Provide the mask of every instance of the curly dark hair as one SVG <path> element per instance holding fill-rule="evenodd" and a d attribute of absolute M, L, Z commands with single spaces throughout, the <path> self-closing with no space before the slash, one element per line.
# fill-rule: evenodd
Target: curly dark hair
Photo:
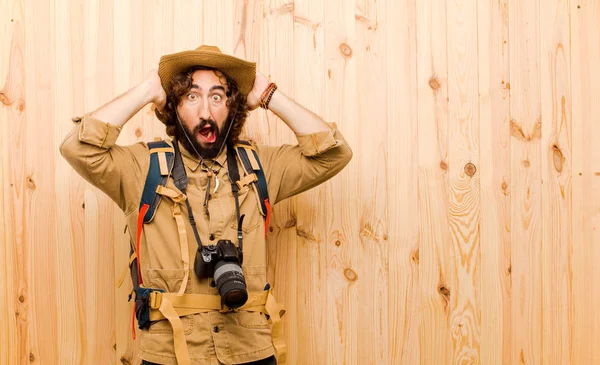
<path fill-rule="evenodd" d="M 177 124 L 176 106 L 181 102 L 181 97 L 185 95 L 191 88 L 192 84 L 192 76 L 195 71 L 202 70 L 209 70 L 214 71 L 223 85 L 227 84 L 227 99 L 226 104 L 229 109 L 227 120 L 223 127 L 225 130 L 229 127 L 229 123 L 233 123 L 227 140 L 227 144 L 232 145 L 237 143 L 242 130 L 249 113 L 249 109 L 246 103 L 246 96 L 240 92 L 237 83 L 232 79 L 222 72 L 213 68 L 201 66 L 194 66 L 186 70 L 179 73 L 173 79 L 168 90 L 166 90 L 167 100 L 164 109 L 164 115 L 155 110 L 156 117 L 166 125 L 166 131 L 167 135 L 175 137 L 183 142 L 185 139 L 180 139 L 181 130 Z M 235 120 L 231 120 L 235 115 Z"/>

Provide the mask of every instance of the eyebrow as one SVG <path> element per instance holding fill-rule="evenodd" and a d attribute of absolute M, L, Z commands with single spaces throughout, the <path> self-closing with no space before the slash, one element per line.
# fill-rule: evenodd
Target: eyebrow
<path fill-rule="evenodd" d="M 225 88 L 223 86 L 219 85 L 213 85 L 209 90 L 209 92 L 216 90 L 221 90 L 224 92 L 225 92 Z M 196 89 L 201 90 L 201 89 L 198 85 L 194 84 L 192 84 L 190 89 Z"/>

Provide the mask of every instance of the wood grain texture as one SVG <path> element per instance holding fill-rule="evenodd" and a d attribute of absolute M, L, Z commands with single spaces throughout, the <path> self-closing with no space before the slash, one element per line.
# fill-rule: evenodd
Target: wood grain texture
<path fill-rule="evenodd" d="M 419 254 L 419 228 L 412 224 L 414 217 L 418 216 L 418 196 L 414 193 L 418 186 L 418 174 L 414 173 L 418 165 L 417 84 L 416 0 L 401 1 L 400 10 L 397 3 L 387 2 L 383 19 L 386 45 L 385 68 L 387 91 L 386 99 L 387 121 L 387 197 L 389 229 L 388 234 L 388 254 L 389 258 L 388 275 L 388 340 L 388 364 L 419 364 L 421 347 L 419 339 L 420 323 Z"/>
<path fill-rule="evenodd" d="M 357 270 L 360 260 L 356 247 L 355 233 L 359 230 L 358 222 L 355 218 L 359 200 L 346 198 L 358 195 L 358 180 L 353 178 L 359 174 L 358 165 L 352 161 L 340 174 L 338 178 L 332 180 L 328 200 L 330 206 L 325 215 L 328 226 L 327 239 L 327 284 L 328 304 L 325 310 L 327 329 L 327 350 L 325 359 L 327 364 L 358 364 L 358 303 Z M 336 123 L 352 146 L 356 145 L 359 137 L 359 128 L 356 99 L 358 82 L 357 75 L 357 67 L 354 55 L 356 51 L 356 12 L 354 2 L 339 0 L 324 2 L 323 19 L 325 49 L 324 51 L 326 74 L 324 88 L 326 92 L 326 111 L 324 117 L 328 122 Z M 344 199 L 347 204 L 340 205 L 336 203 Z"/>
<path fill-rule="evenodd" d="M 2 279 L 0 285 L 0 312 L 6 316 L 0 325 L 0 363 L 22 363 L 28 360 L 29 343 L 28 336 L 31 319 L 30 305 L 29 270 L 30 261 L 28 255 L 29 246 L 25 230 L 27 226 L 27 207 L 28 201 L 24 158 L 26 137 L 25 132 L 26 117 L 25 112 L 25 43 L 24 4 L 19 1 L 5 1 L 0 5 L 2 34 L 0 38 L 4 49 L 0 58 L 0 96 L 2 104 L 0 111 L 0 126 L 2 153 L 0 172 L 3 184 L 0 199 L 0 237 L 2 244 L 0 251 L 0 262 L 4 263 L 2 271 Z"/>
<path fill-rule="evenodd" d="M 572 340 L 571 364 L 594 364 L 600 362 L 600 349 L 597 345 L 600 334 L 600 313 L 596 304 L 600 301 L 600 272 L 598 264 L 600 260 L 600 228 L 600 150 L 597 143 L 600 138 L 600 73 L 595 66 L 600 62 L 600 4 L 596 1 L 570 1 L 571 36 L 572 128 L 572 231 L 571 235 L 572 249 L 572 289 L 573 307 L 572 312 L 573 324 L 571 332 Z"/>
<path fill-rule="evenodd" d="M 536 0 L 528 0 L 509 3 L 509 40 L 511 97 L 510 102 L 511 160 L 511 179 L 512 183 L 511 208 L 512 223 L 511 227 L 512 263 L 511 275 L 512 283 L 512 363 L 535 364 L 542 364 L 542 279 L 541 246 L 542 233 L 541 160 L 541 127 L 540 51 L 539 10 L 540 2 Z"/>
<path fill-rule="evenodd" d="M 360 151 L 354 158 L 360 172 L 355 177 L 358 181 L 358 209 L 354 218 L 358 220 L 359 231 L 354 233 L 353 245 L 360 257 L 360 264 L 356 270 L 359 301 L 358 308 L 358 344 L 366 344 L 376 339 L 377 346 L 358 346 L 358 364 L 377 363 L 389 363 L 389 347 L 388 276 L 389 268 L 388 235 L 389 225 L 387 207 L 387 170 L 386 157 L 388 150 L 386 107 L 387 101 L 387 92 L 385 74 L 385 61 L 387 49 L 385 42 L 385 31 L 386 25 L 383 21 L 385 15 L 387 1 L 357 0 L 355 17 L 356 21 L 356 31 L 357 95 L 359 130 L 359 138 L 355 147 Z"/>
<path fill-rule="evenodd" d="M 287 312 L 284 318 L 289 364 L 424 364 L 543 364 L 594 365 L 600 362 L 600 278 L 600 143 L 600 3 L 595 0 L 399 0 L 316 0 L 133 0 L 129 1 L 5 0 L 0 2 L 0 263 L 0 313 L 0 364 L 139 364 L 138 343 L 131 336 L 130 278 L 118 290 L 113 286 L 126 268 L 130 244 L 123 217 L 114 203 L 78 176 L 61 157 L 57 147 L 74 125 L 70 118 L 94 109 L 139 83 L 164 54 L 209 44 L 253 62 L 288 95 L 339 127 L 354 151 L 354 158 L 339 175 L 316 189 L 277 204 L 268 232 L 268 279 Z M 258 109 L 249 116 L 244 133 L 261 144 L 295 143 L 295 135 L 272 112 Z M 165 136 L 164 128 L 147 105 L 123 129 L 117 143 L 129 144 Z"/>
<path fill-rule="evenodd" d="M 438 0 L 416 1 L 417 41 L 417 89 L 418 111 L 418 186 L 420 247 L 418 252 L 421 311 L 420 339 L 422 364 L 437 363 L 441 365 L 450 364 L 452 360 L 452 342 L 449 323 L 450 300 L 455 288 L 451 287 L 454 273 L 451 252 L 452 245 L 449 226 L 448 140 L 448 94 L 446 2 Z"/>
<path fill-rule="evenodd" d="M 511 363 L 511 220 L 510 209 L 511 199 L 510 118 L 510 83 L 508 35 L 508 0 L 498 1 L 478 1 L 478 46 L 480 137 L 479 171 L 480 181 L 480 234 L 481 278 L 480 285 L 481 337 L 480 364 L 501 365 Z"/>
<path fill-rule="evenodd" d="M 299 337 L 304 339 L 299 347 L 297 362 L 303 364 L 317 363 L 326 358 L 328 330 L 326 323 L 327 308 L 329 304 L 327 292 L 328 285 L 327 268 L 327 222 L 325 218 L 332 203 L 330 197 L 331 186 L 329 182 L 296 197 L 297 235 L 297 276 L 303 280 L 298 280 L 297 295 L 297 308 L 303 309 L 298 311 Z M 326 95 L 324 61 L 324 38 L 323 5 L 309 0 L 295 0 L 294 5 L 294 58 L 298 59 L 300 55 L 305 62 L 296 63 L 294 67 L 294 92 L 295 100 L 320 116 L 324 116 Z"/>
<path fill-rule="evenodd" d="M 552 365 L 571 365 L 572 300 L 571 231 L 572 181 L 571 169 L 572 159 L 572 121 L 570 19 L 569 0 L 558 0 L 545 2 L 540 14 L 540 28 L 547 31 L 541 32 L 540 45 L 541 97 L 542 133 L 541 139 L 542 201 L 542 286 L 543 334 L 542 363 Z"/>
<path fill-rule="evenodd" d="M 452 364 L 480 364 L 480 334 L 481 330 L 480 305 L 480 177 L 477 172 L 479 164 L 479 140 L 478 65 L 477 20 L 477 1 L 447 1 L 448 51 L 448 93 L 449 117 L 448 136 L 449 148 L 448 152 L 449 170 L 449 221 L 455 272 L 452 276 L 450 296 L 449 322 L 453 346 Z"/>

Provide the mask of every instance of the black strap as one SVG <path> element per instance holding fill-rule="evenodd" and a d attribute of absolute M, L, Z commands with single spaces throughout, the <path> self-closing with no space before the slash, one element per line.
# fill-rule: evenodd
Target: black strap
<path fill-rule="evenodd" d="M 257 177 L 257 181 L 255 183 L 256 188 L 259 195 L 259 199 L 262 213 L 266 216 L 268 214 L 268 210 L 267 206 L 269 199 L 269 197 L 266 180 L 262 166 L 262 165 L 255 150 L 251 148 L 251 151 L 258 165 L 258 169 L 253 169 L 252 165 L 249 158 L 247 150 L 243 146 L 239 146 L 237 149 L 240 160 L 245 169 L 248 174 L 254 173 Z M 238 144 L 247 146 L 251 147 L 252 145 L 247 141 L 239 141 Z"/>
<path fill-rule="evenodd" d="M 232 190 L 234 196 L 236 211 L 236 215 L 238 222 L 238 228 L 237 232 L 238 234 L 238 248 L 241 256 L 243 249 L 243 232 L 242 228 L 243 222 L 245 215 L 240 216 L 239 199 L 239 188 L 237 183 L 240 179 L 235 150 L 234 146 L 228 146 L 227 151 L 227 157 L 228 171 L 229 177 L 231 182 Z"/>
<path fill-rule="evenodd" d="M 188 183 L 188 179 L 179 149 L 177 139 L 175 139 L 173 144 L 175 153 L 175 158 L 172 177 L 173 177 L 175 186 L 185 195 L 187 195 L 186 192 Z M 198 247 L 202 247 L 202 243 L 197 229 L 195 220 L 193 214 L 193 212 L 188 199 L 185 200 L 188 212 L 188 216 L 191 224 Z"/>

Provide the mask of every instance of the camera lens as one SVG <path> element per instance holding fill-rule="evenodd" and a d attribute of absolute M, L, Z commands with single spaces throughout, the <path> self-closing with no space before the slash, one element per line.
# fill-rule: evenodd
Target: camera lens
<path fill-rule="evenodd" d="M 241 267 L 237 263 L 229 261 L 220 261 L 215 266 L 214 279 L 223 302 L 227 307 L 235 309 L 245 304 L 248 298 L 245 280 Z"/>

